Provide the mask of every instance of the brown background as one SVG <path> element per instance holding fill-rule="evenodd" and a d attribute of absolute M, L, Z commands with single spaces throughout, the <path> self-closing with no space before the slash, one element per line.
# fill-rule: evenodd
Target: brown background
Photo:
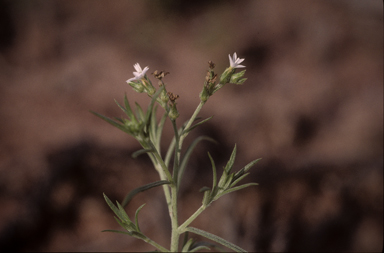
<path fill-rule="evenodd" d="M 263 157 L 247 180 L 261 184 L 227 196 L 214 203 L 193 225 L 219 235 L 251 251 L 381 251 L 383 245 L 383 1 L 170 1 L 78 1 L 0 0 L 0 249 L 18 251 L 123 251 L 154 250 L 142 242 L 123 235 L 99 232 L 104 229 L 119 229 L 102 197 L 103 191 L 112 199 L 121 200 L 129 190 L 158 179 L 147 157 L 131 158 L 130 154 L 139 148 L 135 140 L 92 115 L 90 109 L 111 117 L 123 115 L 112 99 L 122 100 L 125 92 L 132 103 L 136 101 L 144 107 L 150 102 L 145 94 L 137 94 L 124 82 L 132 76 L 134 63 L 171 73 L 165 79 L 169 89 L 178 95 L 179 125 L 189 117 L 198 103 L 209 60 L 216 62 L 216 72 L 221 73 L 228 65 L 228 55 L 237 52 L 247 67 L 246 82 L 243 86 L 227 85 L 210 99 L 201 112 L 202 118 L 214 115 L 213 119 L 195 131 L 185 144 L 198 135 L 209 135 L 221 144 L 201 143 L 192 157 L 181 192 L 180 219 L 185 220 L 201 203 L 200 187 L 211 184 L 211 170 L 207 152 L 211 153 L 219 169 L 225 164 L 235 143 L 239 149 L 234 169 L 239 169 L 253 159 Z M 140 216 L 143 231 L 164 246 L 169 244 L 169 220 L 161 191 L 154 189 L 137 196 L 127 209 L 130 216 L 143 203 L 147 203 Z M 168 121 L 164 141 L 164 150 L 169 142 L 171 127 Z"/>

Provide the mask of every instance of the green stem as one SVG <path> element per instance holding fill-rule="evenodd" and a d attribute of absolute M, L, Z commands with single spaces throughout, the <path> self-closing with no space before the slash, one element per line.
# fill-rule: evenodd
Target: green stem
<path fill-rule="evenodd" d="M 170 248 L 171 252 L 178 252 L 179 237 L 180 235 L 178 228 L 178 223 L 177 196 L 177 186 L 176 184 L 172 184 L 171 186 L 172 198 L 172 209 L 170 210 L 171 218 L 172 231 L 171 238 L 171 244 Z"/>
<path fill-rule="evenodd" d="M 162 252 L 170 252 L 170 251 L 157 243 L 146 236 L 140 237 L 142 236 L 133 236 L 139 239 L 141 239 L 147 243 L 153 246 Z"/>
<path fill-rule="evenodd" d="M 180 225 L 178 229 L 180 232 L 181 233 L 185 232 L 186 227 L 196 219 L 206 208 L 205 204 L 204 206 L 203 204 L 199 209 L 195 211 L 195 213 L 190 216 L 182 225 Z"/>

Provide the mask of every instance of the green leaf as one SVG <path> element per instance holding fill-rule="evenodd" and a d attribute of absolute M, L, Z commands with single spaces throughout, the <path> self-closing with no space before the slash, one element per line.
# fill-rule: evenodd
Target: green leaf
<path fill-rule="evenodd" d="M 156 137 L 156 141 L 158 146 L 160 147 L 161 137 L 165 122 L 166 119 L 168 114 L 165 112 L 160 121 L 157 128 Z M 159 152 L 160 154 L 160 149 Z"/>
<path fill-rule="evenodd" d="M 123 216 L 121 215 L 120 211 L 112 202 L 107 196 L 103 193 L 104 198 L 108 205 L 119 219 L 122 220 L 123 220 Z"/>
<path fill-rule="evenodd" d="M 243 168 L 236 173 L 235 176 L 235 180 L 240 176 L 249 171 L 251 167 L 253 167 L 257 162 L 261 160 L 261 158 L 254 160 L 249 163 Z"/>
<path fill-rule="evenodd" d="M 216 235 L 210 233 L 203 230 L 198 229 L 193 227 L 187 227 L 186 230 L 187 231 L 191 232 L 204 237 L 222 245 L 228 248 L 237 252 L 247 252 L 247 251 L 232 243 L 231 243 L 224 239 Z"/>
<path fill-rule="evenodd" d="M 224 170 L 229 174 L 233 166 L 235 160 L 237 148 L 236 145 L 235 146 L 228 162 Z"/>
<path fill-rule="evenodd" d="M 124 101 L 126 112 L 128 116 L 131 120 L 136 122 L 137 124 L 137 121 L 135 116 L 130 106 L 128 99 L 127 100 L 127 96 L 125 93 L 124 100 Z"/>
<path fill-rule="evenodd" d="M 151 148 L 152 149 L 141 149 L 137 151 L 135 151 L 134 154 L 133 152 L 131 156 L 133 157 L 131 158 L 136 158 L 141 155 L 147 153 L 157 152 L 155 150 Z"/>
<path fill-rule="evenodd" d="M 248 184 L 244 184 L 236 187 L 230 188 L 224 191 L 218 195 L 216 196 L 215 200 L 216 200 L 220 197 L 229 193 L 243 189 L 247 187 L 252 186 L 258 185 L 258 183 L 246 183 Z"/>
<path fill-rule="evenodd" d="M 182 251 L 180 252 L 190 252 L 190 246 L 193 244 L 194 240 L 195 239 L 191 238 L 183 245 Z"/>
<path fill-rule="evenodd" d="M 233 177 L 232 182 L 229 187 L 231 187 L 229 188 L 233 187 L 240 181 L 248 175 L 251 173 L 246 173 L 236 179 L 234 178 L 236 177 Z"/>
<path fill-rule="evenodd" d="M 130 120 L 132 116 L 132 114 L 127 111 L 127 109 L 120 105 L 116 99 L 114 100 L 115 102 L 122 111 L 127 115 Z"/>
<path fill-rule="evenodd" d="M 196 138 L 190 145 L 183 156 L 182 160 L 180 164 L 179 172 L 178 177 L 178 182 L 180 182 L 182 178 L 184 172 L 188 163 L 190 157 L 193 151 L 198 143 L 203 140 L 207 140 L 212 142 L 217 143 L 215 140 L 209 137 L 205 136 L 201 136 L 197 138 Z"/>
<path fill-rule="evenodd" d="M 164 86 L 162 86 L 152 97 L 149 107 L 148 106 L 145 118 L 145 122 L 148 122 L 152 113 L 153 109 L 155 103 L 157 98 L 161 92 L 164 88 Z"/>
<path fill-rule="evenodd" d="M 122 206 L 121 207 L 120 203 L 117 202 L 117 205 L 120 212 L 122 218 L 123 218 L 122 220 L 126 222 L 132 223 L 129 217 Z"/>
<path fill-rule="evenodd" d="M 132 236 L 132 233 L 130 232 L 121 231 L 117 230 L 112 230 L 109 229 L 101 231 L 104 232 L 110 232 L 117 233 L 126 234 Z"/>
<path fill-rule="evenodd" d="M 109 118 L 98 113 L 93 111 L 90 111 L 90 112 L 104 120 L 110 124 L 116 127 L 124 132 L 128 133 L 129 134 L 134 135 L 133 133 L 128 130 L 125 126 L 120 124 L 121 123 L 116 122 L 110 118 Z"/>
<path fill-rule="evenodd" d="M 136 231 L 142 232 L 141 231 L 139 227 L 138 220 L 138 215 L 140 211 L 145 205 L 144 203 L 143 205 L 142 205 L 136 210 L 135 215 L 135 221 Z"/>
<path fill-rule="evenodd" d="M 195 246 L 197 247 L 193 247 L 193 248 L 188 251 L 190 252 L 196 252 L 200 250 L 210 250 L 210 248 L 206 246 Z"/>
<path fill-rule="evenodd" d="M 214 117 L 212 116 L 208 118 L 199 122 L 192 126 L 187 129 L 184 130 L 182 134 L 184 134 L 188 133 L 198 126 L 206 122 L 212 118 Z"/>
<path fill-rule="evenodd" d="M 208 155 L 210 159 L 212 165 L 213 175 L 213 181 L 211 195 L 212 198 L 216 195 L 217 191 L 217 174 L 216 167 L 214 161 L 209 152 L 208 151 Z"/>
<path fill-rule="evenodd" d="M 210 191 L 211 189 L 209 187 L 205 186 L 203 187 L 198 191 L 201 192 Z"/>
<path fill-rule="evenodd" d="M 144 122 L 145 117 L 144 114 L 144 113 L 140 105 L 136 102 L 135 101 L 136 108 L 136 112 L 137 118 L 140 120 L 138 121 Z"/>
<path fill-rule="evenodd" d="M 170 184 L 169 181 L 164 180 L 160 180 L 160 181 L 153 182 L 137 188 L 128 193 L 126 197 L 124 199 L 121 205 L 125 207 L 135 195 L 139 193 L 150 189 L 158 186 L 166 184 Z"/>

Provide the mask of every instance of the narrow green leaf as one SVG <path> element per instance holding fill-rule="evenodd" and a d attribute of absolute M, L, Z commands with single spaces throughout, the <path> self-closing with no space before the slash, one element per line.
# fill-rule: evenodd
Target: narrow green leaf
<path fill-rule="evenodd" d="M 237 252 L 247 252 L 247 251 L 232 243 L 231 243 L 224 239 L 218 236 L 202 230 L 192 227 L 187 227 L 186 230 L 187 231 L 191 232 L 204 237 L 222 245 L 228 248 Z"/>
<path fill-rule="evenodd" d="M 233 150 L 229 160 L 224 170 L 229 174 L 233 166 L 235 160 L 237 148 L 235 144 L 235 146 Z"/>
<path fill-rule="evenodd" d="M 233 187 L 240 181 L 248 175 L 251 173 L 246 173 L 244 174 L 236 179 L 235 180 L 235 176 L 232 180 L 232 182 L 229 187 L 231 188 Z"/>
<path fill-rule="evenodd" d="M 157 126 L 157 121 L 156 117 L 157 113 L 156 114 L 158 106 L 155 106 L 151 115 L 150 122 L 150 127 L 149 131 L 150 135 L 150 139 L 155 141 L 154 145 L 155 144 L 157 147 L 157 141 L 156 143 L 157 137 L 157 130 L 158 124 Z"/>
<path fill-rule="evenodd" d="M 165 112 L 160 121 L 157 128 L 156 137 L 156 141 L 158 146 L 160 147 L 162 132 L 164 127 L 165 121 L 167 118 L 167 113 Z M 159 152 L 160 154 L 160 149 Z"/>
<path fill-rule="evenodd" d="M 132 135 L 134 134 L 130 132 L 125 126 L 120 124 L 121 123 L 116 122 L 110 118 L 107 117 L 93 111 L 90 111 L 90 112 L 104 120 L 110 124 L 127 133 Z"/>
<path fill-rule="evenodd" d="M 123 119 L 116 117 L 113 118 L 118 121 L 119 121 L 119 122 L 124 124 L 125 123 Z"/>
<path fill-rule="evenodd" d="M 142 205 L 136 210 L 135 215 L 135 222 L 136 230 L 140 232 L 141 232 L 140 227 L 139 229 L 138 219 L 138 215 L 140 211 L 145 205 L 144 203 L 143 205 Z"/>
<path fill-rule="evenodd" d="M 121 220 L 115 216 L 114 217 L 115 219 L 118 224 L 123 228 L 130 232 L 131 232 L 136 228 L 132 227 L 133 226 L 129 223 L 125 222 L 122 220 Z"/>
<path fill-rule="evenodd" d="M 198 191 L 201 192 L 210 191 L 211 189 L 209 187 L 205 186 L 203 187 Z"/>
<path fill-rule="evenodd" d="M 126 234 L 132 236 L 132 233 L 130 232 L 121 231 L 117 230 L 113 230 L 107 229 L 108 230 L 104 230 L 100 232 L 110 232 L 117 233 Z"/>
<path fill-rule="evenodd" d="M 135 189 L 128 193 L 126 197 L 124 199 L 122 203 L 122 206 L 125 207 L 135 195 L 141 192 L 151 189 L 151 188 L 166 184 L 169 184 L 169 181 L 164 180 L 160 180 L 160 181 L 153 182 L 142 186 Z"/>
<path fill-rule="evenodd" d="M 217 173 L 215 163 L 209 152 L 208 151 L 208 155 L 210 159 L 212 167 L 213 173 L 213 181 L 211 195 L 212 198 L 216 195 L 217 191 Z"/>
<path fill-rule="evenodd" d="M 216 196 L 215 200 L 216 200 L 220 197 L 229 193 L 243 189 L 247 187 L 252 186 L 258 185 L 258 183 L 246 183 L 248 184 L 244 184 L 236 187 L 230 188 L 224 191 L 218 195 Z"/>
<path fill-rule="evenodd" d="M 202 204 L 207 207 L 208 206 L 209 206 L 211 202 L 210 193 L 209 191 L 204 191 L 204 195 L 203 197 Z"/>
<path fill-rule="evenodd" d="M 131 120 L 137 122 L 137 121 L 133 112 L 130 106 L 129 102 L 127 98 L 127 96 L 125 93 L 124 100 L 125 108 L 128 116 Z"/>
<path fill-rule="evenodd" d="M 128 110 L 118 103 L 118 102 L 116 99 L 114 100 L 115 102 L 122 111 L 127 115 L 130 120 L 132 120 L 133 114 L 130 112 Z"/>
<path fill-rule="evenodd" d="M 152 97 L 150 104 L 147 109 L 146 115 L 145 118 L 145 122 L 148 122 L 152 113 L 153 109 L 155 103 L 157 98 L 161 92 L 164 88 L 164 86 L 162 86 Z"/>
<path fill-rule="evenodd" d="M 183 245 L 182 251 L 180 252 L 190 252 L 190 246 L 193 244 L 194 240 L 195 239 L 191 238 Z"/>
<path fill-rule="evenodd" d="M 167 167 L 168 167 L 171 159 L 172 154 L 174 151 L 176 144 L 176 139 L 174 136 L 168 148 L 165 158 L 164 162 Z"/>
<path fill-rule="evenodd" d="M 214 117 L 212 116 L 208 118 L 199 122 L 192 126 L 187 129 L 184 130 L 183 133 L 184 134 L 188 133 L 198 126 L 206 122 L 212 118 Z"/>
<path fill-rule="evenodd" d="M 255 160 L 254 160 L 249 163 L 243 168 L 244 170 L 244 172 L 248 172 L 250 169 L 252 167 L 263 158 L 259 158 Z"/>
<path fill-rule="evenodd" d="M 136 109 L 135 107 L 136 113 L 136 115 L 139 120 L 139 121 L 144 122 L 145 117 L 144 114 L 144 113 L 140 105 L 136 102 L 135 101 Z"/>
<path fill-rule="evenodd" d="M 129 217 L 124 209 L 120 204 L 121 203 L 117 202 L 117 206 L 120 212 L 122 218 L 123 218 L 122 220 L 129 223 L 132 223 Z"/>
<path fill-rule="evenodd" d="M 188 252 L 196 252 L 200 250 L 211 250 L 209 247 L 205 246 L 198 246 L 194 248 L 189 250 Z"/>
<path fill-rule="evenodd" d="M 215 244 L 205 241 L 201 241 L 197 242 L 193 243 L 194 244 L 190 247 L 189 251 L 190 250 L 189 252 L 195 252 L 201 250 L 211 250 L 210 246 L 211 247 L 213 248 L 217 248 L 219 247 Z"/>
<path fill-rule="evenodd" d="M 180 183 L 181 180 L 184 172 L 188 163 L 190 157 L 193 151 L 199 142 L 203 140 L 207 140 L 212 142 L 217 143 L 215 140 L 209 137 L 205 136 L 201 136 L 197 138 L 190 144 L 190 145 L 183 156 L 182 160 L 180 164 L 179 172 L 178 177 L 178 182 Z"/>
<path fill-rule="evenodd" d="M 103 193 L 104 198 L 108 205 L 119 219 L 122 220 L 123 220 L 123 216 L 121 215 L 120 211 L 112 202 L 107 196 Z"/>
<path fill-rule="evenodd" d="M 133 154 L 132 152 L 132 156 L 131 154 L 132 158 L 136 158 L 141 155 L 147 153 L 151 153 L 156 151 L 153 149 L 141 149 L 137 151 L 136 150 Z"/>
<path fill-rule="evenodd" d="M 185 244 L 188 242 L 188 238 L 189 234 L 190 233 L 186 232 L 184 234 L 182 246 L 184 249 Z"/>

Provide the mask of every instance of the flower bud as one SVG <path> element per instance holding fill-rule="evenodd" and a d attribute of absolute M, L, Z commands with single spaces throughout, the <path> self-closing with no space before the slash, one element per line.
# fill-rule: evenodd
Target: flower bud
<path fill-rule="evenodd" d="M 144 91 L 144 87 L 142 83 L 136 82 L 128 82 L 128 83 L 135 91 L 139 93 L 143 93 Z"/>
<path fill-rule="evenodd" d="M 206 102 L 210 96 L 209 92 L 206 86 L 204 86 L 202 91 L 201 92 L 199 96 L 200 96 L 200 100 L 203 102 Z"/>
<path fill-rule="evenodd" d="M 245 77 L 245 80 L 241 79 L 244 75 L 246 70 L 243 70 L 243 71 L 236 73 L 232 75 L 229 82 L 235 84 L 242 84 L 246 79 Z"/>
<path fill-rule="evenodd" d="M 222 74 L 220 78 L 220 82 L 219 83 L 223 85 L 230 82 L 232 76 L 235 72 L 235 68 L 230 67 L 226 69 Z"/>
<path fill-rule="evenodd" d="M 175 103 L 173 104 L 172 104 L 168 115 L 170 119 L 174 121 L 175 120 L 177 119 L 179 115 L 178 111 L 176 107 L 176 103 Z"/>
<path fill-rule="evenodd" d="M 150 80 L 146 77 L 142 79 L 141 78 L 142 83 L 145 88 L 146 92 L 151 96 L 156 93 L 156 89 L 153 86 Z"/>

